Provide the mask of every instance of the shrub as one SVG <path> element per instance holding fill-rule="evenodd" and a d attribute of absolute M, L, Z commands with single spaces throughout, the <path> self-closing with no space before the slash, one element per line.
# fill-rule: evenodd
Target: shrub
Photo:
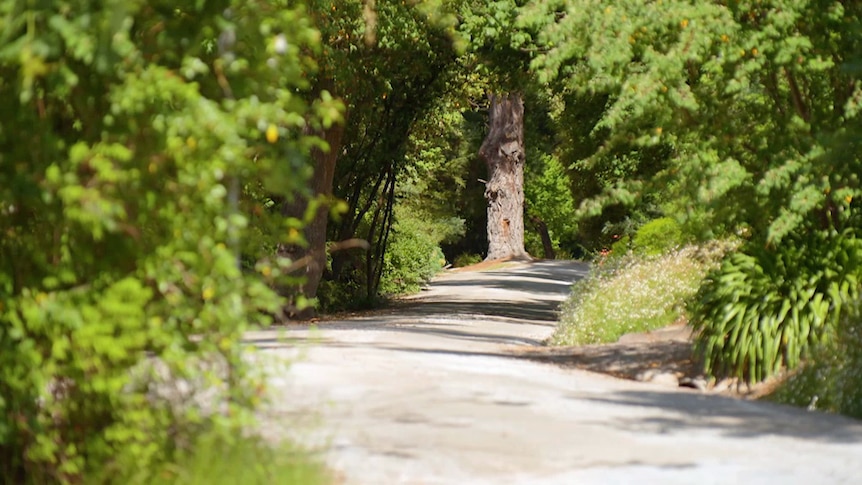
<path fill-rule="evenodd" d="M 384 257 L 384 270 L 380 288 L 382 293 L 392 295 L 419 291 L 420 287 L 436 275 L 445 265 L 445 258 L 439 246 L 440 239 L 427 229 L 428 224 L 417 218 L 405 215 L 396 220 L 391 236 L 391 242 Z"/>
<path fill-rule="evenodd" d="M 766 248 L 750 245 L 742 252 L 730 254 L 709 277 L 693 306 L 692 323 L 697 332 L 696 350 L 703 358 L 707 372 L 716 376 L 734 376 L 753 382 L 765 379 L 785 367 L 794 369 L 818 346 L 826 343 L 832 336 L 844 305 L 858 297 L 858 274 L 862 257 L 862 243 L 850 230 L 840 234 L 828 234 L 822 231 L 813 231 L 803 236 L 786 237 L 778 247 Z"/>
<path fill-rule="evenodd" d="M 571 295 L 562 306 L 560 323 L 551 339 L 552 345 L 574 345 L 613 342 L 626 333 L 647 331 L 668 325 L 683 317 L 686 300 L 695 295 L 704 276 L 717 258 L 713 253 L 693 245 L 658 257 L 628 256 L 594 266 L 589 277 L 574 284 Z"/>
<path fill-rule="evenodd" d="M 682 229 L 678 222 L 674 219 L 669 217 L 663 217 L 650 221 L 638 228 L 631 241 L 632 250 L 639 254 L 650 255 L 658 255 L 683 246 L 687 241 Z"/>
<path fill-rule="evenodd" d="M 527 253 L 533 255 L 539 255 L 544 256 L 544 249 L 541 237 L 536 231 L 533 231 L 531 226 L 528 222 L 524 235 L 524 246 Z"/>
<path fill-rule="evenodd" d="M 790 375 L 768 399 L 792 405 L 809 407 L 842 414 L 862 419 L 862 301 L 856 299 L 852 304 L 846 305 L 836 329 L 835 338 L 825 344 L 814 349 L 810 357 L 800 369 Z"/>
<path fill-rule="evenodd" d="M 630 252 L 632 252 L 632 237 L 629 235 L 624 235 L 612 243 L 609 256 L 613 254 L 613 257 L 619 257 L 627 255 Z"/>

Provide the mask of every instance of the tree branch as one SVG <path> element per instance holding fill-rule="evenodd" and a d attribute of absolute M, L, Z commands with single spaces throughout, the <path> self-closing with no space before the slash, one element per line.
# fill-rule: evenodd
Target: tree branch
<path fill-rule="evenodd" d="M 810 112 L 804 100 L 794 76 L 789 70 L 785 68 L 784 72 L 790 88 L 794 107 L 797 113 L 806 123 L 810 123 Z"/>

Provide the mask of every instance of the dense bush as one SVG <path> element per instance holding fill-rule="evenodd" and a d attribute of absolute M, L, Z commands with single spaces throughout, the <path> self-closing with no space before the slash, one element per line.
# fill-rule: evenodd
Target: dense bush
<path fill-rule="evenodd" d="M 651 255 L 657 255 L 680 247 L 688 242 L 679 223 L 675 219 L 668 217 L 663 217 L 650 221 L 638 228 L 631 242 L 633 250 L 638 254 Z"/>
<path fill-rule="evenodd" d="M 862 241 L 850 230 L 835 234 L 822 231 L 812 231 L 802 236 L 787 237 L 778 247 L 764 248 L 750 243 L 743 251 L 729 255 L 709 278 L 699 294 L 693 309 L 692 323 L 697 332 L 696 350 L 703 357 L 707 372 L 717 376 L 736 376 L 752 382 L 767 378 L 785 367 L 794 368 L 811 355 L 812 350 L 832 339 L 843 307 L 859 296 L 859 269 L 862 262 Z"/>
<path fill-rule="evenodd" d="M 416 292 L 445 266 L 446 262 L 439 245 L 441 239 L 439 234 L 429 229 L 429 223 L 406 214 L 395 222 L 391 236 L 391 242 L 384 258 L 384 270 L 380 288 L 382 293 L 390 295 Z"/>
<path fill-rule="evenodd" d="M 305 85 L 303 52 L 314 47 L 315 35 L 302 13 L 281 4 L 276 12 L 257 2 L 175 2 L 169 6 L 114 0 L 98 3 L 66 1 L 31 4 L 0 0 L 0 112 L 4 116 L 0 136 L 0 345 L 0 481 L 7 483 L 80 483 L 85 475 L 100 469 L 113 478 L 133 469 L 139 482 L 186 450 L 198 430 L 241 426 L 261 397 L 254 382 L 248 382 L 240 339 L 248 325 L 266 324 L 283 303 L 270 288 L 282 270 L 276 265 L 258 263 L 260 246 L 244 256 L 254 270 L 242 272 L 237 264 L 247 231 L 246 209 L 262 215 L 261 201 L 249 194 L 286 193 L 301 189 L 308 171 L 302 154 L 313 140 L 297 136 L 307 121 L 305 103 L 295 93 Z M 300 221 L 273 226 L 284 235 Z"/>
<path fill-rule="evenodd" d="M 682 247 L 694 239 L 686 234 L 683 228 L 675 219 L 668 217 L 660 217 L 638 225 L 630 220 L 607 227 L 615 232 L 616 241 L 611 245 L 611 254 L 615 257 L 624 256 L 630 252 L 641 256 L 655 256 L 669 252 Z"/>
<path fill-rule="evenodd" d="M 569 298 L 561 308 L 560 324 L 551 339 L 553 345 L 572 345 L 613 342 L 626 333 L 648 331 L 671 324 L 685 316 L 685 307 L 687 300 L 695 295 L 706 273 L 725 249 L 721 247 L 711 248 L 700 248 L 691 246 L 656 257 L 630 256 L 609 260 L 604 264 L 594 266 L 589 277 L 576 283 Z"/>

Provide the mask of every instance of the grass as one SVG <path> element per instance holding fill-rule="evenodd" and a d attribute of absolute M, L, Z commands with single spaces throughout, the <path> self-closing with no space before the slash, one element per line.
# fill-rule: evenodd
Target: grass
<path fill-rule="evenodd" d="M 688 246 L 658 257 L 628 256 L 607 260 L 595 266 L 589 277 L 574 286 L 571 295 L 562 306 L 560 323 L 550 340 L 551 345 L 577 345 L 614 342 L 627 333 L 650 331 L 666 326 L 685 317 L 685 303 L 695 295 L 704 277 L 720 257 L 720 251 L 693 246 Z"/>
<path fill-rule="evenodd" d="M 282 484 L 287 485 L 322 485 L 329 482 L 324 468 L 305 453 L 296 449 L 294 445 L 271 445 L 256 437 L 240 437 L 230 440 L 206 437 L 192 453 L 175 468 L 175 474 L 169 474 L 170 479 L 162 483 L 181 485 L 229 485 L 233 484 L 258 485 Z"/>
<path fill-rule="evenodd" d="M 200 434 L 187 449 L 178 453 L 173 461 L 159 466 L 155 471 L 136 469 L 133 463 L 118 470 L 106 471 L 92 475 L 86 479 L 86 483 L 124 483 L 142 485 L 326 485 L 334 483 L 333 478 L 323 464 L 294 444 L 287 442 L 273 444 L 256 435 L 228 435 L 211 431 Z"/>

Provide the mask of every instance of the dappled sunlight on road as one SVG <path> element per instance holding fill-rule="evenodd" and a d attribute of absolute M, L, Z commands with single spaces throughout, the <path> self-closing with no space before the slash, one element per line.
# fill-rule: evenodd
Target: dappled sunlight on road
<path fill-rule="evenodd" d="M 273 399 L 267 431 L 272 435 L 289 434 L 317 447 L 329 465 L 343 475 L 346 484 L 555 483 L 725 483 L 752 476 L 756 484 L 773 477 L 776 483 L 813 483 L 823 476 L 831 483 L 850 483 L 862 473 L 862 424 L 847 419 L 768 404 L 706 395 L 693 391 L 638 383 L 531 360 L 516 349 L 536 349 L 553 331 L 558 306 L 574 281 L 585 276 L 588 266 L 575 262 L 545 261 L 482 272 L 444 274 L 425 291 L 388 309 L 353 318 L 248 334 L 247 341 L 265 350 L 265 356 L 292 360 L 290 370 L 272 377 Z M 314 425 L 296 427 L 291 424 L 306 415 L 315 416 Z"/>

